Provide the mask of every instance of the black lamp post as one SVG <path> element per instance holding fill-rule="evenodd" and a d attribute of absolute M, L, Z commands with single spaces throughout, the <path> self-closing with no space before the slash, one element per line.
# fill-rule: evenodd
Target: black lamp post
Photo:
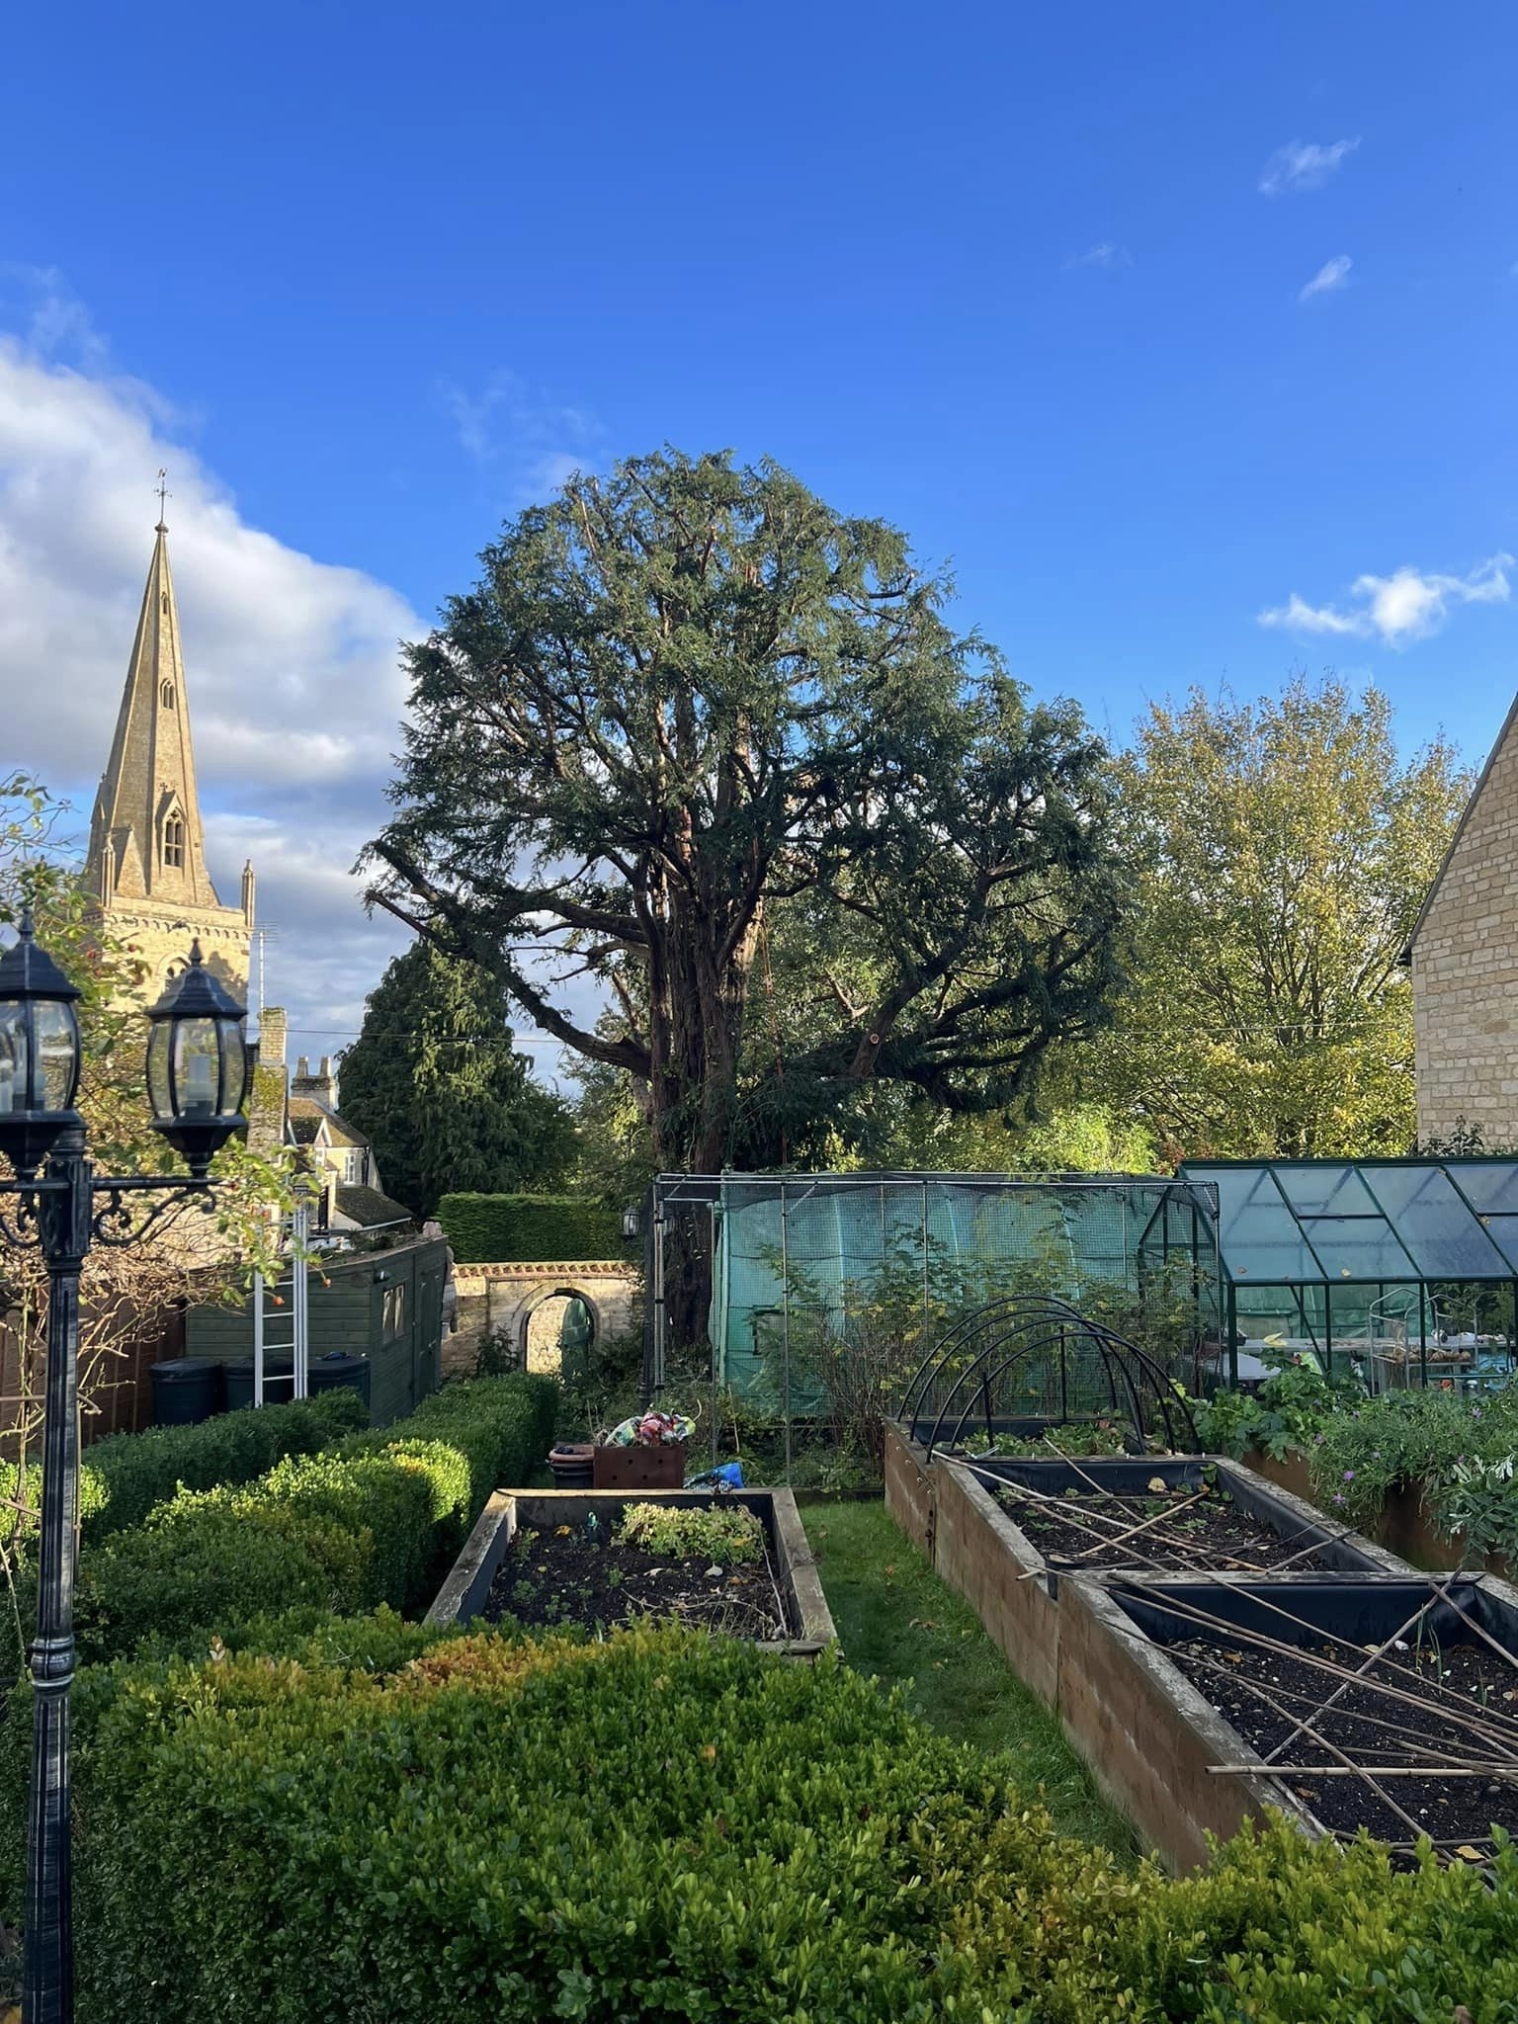
<path fill-rule="evenodd" d="M 19 1198 L 15 1222 L 0 1224 L 11 1243 L 40 1248 L 49 1276 L 37 1627 L 29 1657 L 34 1699 L 34 1740 L 29 1809 L 22 2024 L 71 2024 L 73 2003 L 69 1765 L 69 1692 L 74 1670 L 73 1591 L 78 1477 L 77 1370 L 80 1269 L 93 1242 L 122 1246 L 139 1241 L 182 1194 L 211 1192 L 206 1175 L 213 1155 L 245 1122 L 241 1114 L 249 1074 L 242 1009 L 205 970 L 197 942 L 188 967 L 149 1014 L 148 1082 L 154 1127 L 188 1161 L 190 1178 L 156 1176 L 96 1177 L 88 1160 L 83 1119 L 73 1107 L 80 1074 L 77 990 L 34 938 L 30 910 L 23 911 L 18 941 L 0 959 L 0 1147 L 17 1175 L 0 1193 Z M 163 1198 L 135 1218 L 125 1197 L 141 1191 Z"/>

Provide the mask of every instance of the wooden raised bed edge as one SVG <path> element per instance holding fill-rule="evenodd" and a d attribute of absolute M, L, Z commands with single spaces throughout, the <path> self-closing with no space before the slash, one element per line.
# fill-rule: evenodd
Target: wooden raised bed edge
<path fill-rule="evenodd" d="M 1463 1534 L 1450 1539 L 1438 1532 L 1420 1487 L 1404 1485 L 1390 1491 L 1377 1518 L 1373 1536 L 1380 1545 L 1421 1571 L 1448 1571 L 1462 1565 Z M 1244 1456 L 1244 1465 L 1275 1485 L 1287 1488 L 1309 1503 L 1313 1503 L 1311 1476 L 1306 1456 L 1293 1451 L 1280 1461 L 1253 1448 Z M 1501 1554 L 1488 1555 L 1478 1569 L 1511 1583 L 1515 1574 Z"/>
<path fill-rule="evenodd" d="M 709 1507 L 715 1504 L 742 1504 L 764 1520 L 775 1556 L 777 1576 L 800 1625 L 798 1633 L 784 1640 L 757 1641 L 758 1648 L 808 1660 L 836 1640 L 836 1632 L 794 1499 L 788 1490 L 779 1488 L 736 1491 L 720 1496 L 708 1491 L 499 1490 L 491 1496 L 424 1621 L 437 1626 L 470 1621 L 481 1614 L 493 1580 L 521 1523 L 541 1530 L 582 1521 L 592 1512 L 641 1502 Z"/>
<path fill-rule="evenodd" d="M 1396 1599 L 1389 1621 L 1400 1622 L 1417 1595 L 1429 1593 L 1429 1575 L 1405 1568 L 1399 1582 L 1375 1574 L 1360 1581 L 1336 1575 L 1140 1575 L 1116 1587 L 1082 1576 L 1065 1579 L 1061 1640 L 1060 1719 L 1065 1735 L 1089 1766 L 1098 1786 L 1175 1870 L 1202 1867 L 1209 1859 L 1207 1836 L 1227 1839 L 1268 1806 L 1278 1810 L 1311 1839 L 1327 1838 L 1329 1831 L 1169 1658 L 1163 1642 L 1151 1637 L 1123 1606 L 1124 1594 L 1162 1609 L 1166 1592 L 1192 1597 L 1209 1589 L 1337 1592 L 1347 1603 L 1357 1590 Z M 1490 1631 L 1518 1641 L 1518 1593 L 1479 1573 L 1463 1584 L 1471 1608 Z M 1259 1764 L 1258 1774 L 1217 1775 L 1209 1765 Z"/>
<path fill-rule="evenodd" d="M 1289 1789 L 1262 1768 L 1258 1776 L 1217 1777 L 1209 1765 L 1259 1761 L 1257 1754 L 1120 1607 L 1104 1584 L 1082 1575 L 1065 1580 L 1061 1610 L 1059 1713 L 1063 1733 L 1088 1766 L 1101 1792 L 1132 1822 L 1142 1838 L 1177 1872 L 1205 1866 L 1209 1859 L 1208 1834 L 1226 1840 L 1274 1806 L 1312 1839 L 1324 1832 Z"/>

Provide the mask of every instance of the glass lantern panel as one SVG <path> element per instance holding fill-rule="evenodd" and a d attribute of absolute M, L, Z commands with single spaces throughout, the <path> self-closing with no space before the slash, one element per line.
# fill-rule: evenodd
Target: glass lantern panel
<path fill-rule="evenodd" d="M 69 1110 L 77 1087 L 79 1063 L 79 1040 L 76 1020 L 71 1003 L 44 999 L 34 1003 L 34 1029 L 39 1087 L 38 1096 L 40 1107 L 55 1112 Z"/>
<path fill-rule="evenodd" d="M 28 1076 L 29 1056 L 26 1008 L 20 1004 L 0 1005 L 0 1115 L 28 1108 Z"/>
<path fill-rule="evenodd" d="M 171 1021 L 174 1035 L 174 1088 L 177 1114 L 181 1117 L 211 1116 L 215 1113 L 219 1097 L 220 1051 L 216 1020 L 210 1016 Z"/>
<path fill-rule="evenodd" d="M 148 1096 L 155 1119 L 166 1120 L 173 1116 L 174 1109 L 170 1079 L 171 1032 L 167 1022 L 158 1022 L 151 1026 L 147 1058 Z"/>
<path fill-rule="evenodd" d="M 248 1064 L 243 1019 L 234 1017 L 223 1017 L 218 1021 L 222 1062 L 223 1087 L 220 1107 L 223 1114 L 232 1115 L 242 1110 L 247 1088 Z"/>

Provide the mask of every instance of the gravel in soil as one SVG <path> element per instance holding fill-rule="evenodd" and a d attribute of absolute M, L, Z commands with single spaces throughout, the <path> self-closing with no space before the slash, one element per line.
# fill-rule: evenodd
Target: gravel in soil
<path fill-rule="evenodd" d="M 1322 1735 L 1356 1765 L 1416 1765 L 1429 1750 L 1469 1764 L 1518 1752 L 1518 1668 L 1481 1644 L 1405 1650 L 1378 1662 L 1323 1715 L 1317 1712 L 1344 1682 L 1313 1658 L 1354 1670 L 1360 1662 L 1352 1648 L 1333 1644 L 1304 1650 L 1302 1657 L 1201 1638 L 1164 1647 L 1172 1661 L 1262 1757 L 1284 1744 L 1279 1761 L 1296 1767 L 1341 1762 L 1311 1736 L 1291 1734 L 1296 1721 L 1309 1715 Z M 1427 1777 L 1387 1777 L 1382 1785 L 1394 1808 L 1360 1777 L 1287 1776 L 1283 1781 L 1327 1828 L 1349 1838 L 1362 1826 L 1379 1839 L 1409 1844 L 1416 1828 L 1440 1844 L 1470 1844 L 1481 1853 L 1494 1824 L 1518 1835 L 1518 1784 L 1510 1778 L 1446 1777 L 1435 1767 Z M 1471 1724 L 1489 1721 L 1504 1733 L 1498 1744 L 1477 1734 Z M 1388 1688 L 1420 1697 L 1419 1707 L 1395 1699 Z"/>
<path fill-rule="evenodd" d="M 1195 1485 L 1161 1495 L 1122 1495 L 1081 1491 L 1044 1503 L 1010 1488 L 1000 1493 L 1001 1504 L 1051 1567 L 1061 1570 L 1142 1567 L 1230 1571 L 1266 1571 L 1286 1563 L 1306 1571 L 1329 1565 L 1316 1549 L 1304 1550 L 1304 1536 L 1282 1537 L 1210 1488 L 1197 1502 Z M 1119 1536 L 1140 1524 L 1145 1527 L 1126 1539 Z"/>
<path fill-rule="evenodd" d="M 496 1575 L 482 1612 L 489 1621 L 510 1619 L 526 1627 L 553 1629 L 569 1626 L 603 1629 L 654 1619 L 760 1640 L 779 1639 L 791 1634 L 778 1609 L 774 1582 L 767 1560 L 714 1569 L 706 1558 L 676 1559 L 616 1543 L 604 1525 L 593 1531 L 578 1527 L 534 1534 L 520 1533 Z"/>

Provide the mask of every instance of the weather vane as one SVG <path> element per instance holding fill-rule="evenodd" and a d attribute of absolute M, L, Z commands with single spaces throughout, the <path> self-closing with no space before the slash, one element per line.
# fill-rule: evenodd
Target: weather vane
<path fill-rule="evenodd" d="M 167 491 L 166 482 L 166 469 L 161 467 L 158 472 L 158 484 L 156 488 L 160 503 L 160 524 L 164 521 L 166 497 L 171 496 Z"/>

